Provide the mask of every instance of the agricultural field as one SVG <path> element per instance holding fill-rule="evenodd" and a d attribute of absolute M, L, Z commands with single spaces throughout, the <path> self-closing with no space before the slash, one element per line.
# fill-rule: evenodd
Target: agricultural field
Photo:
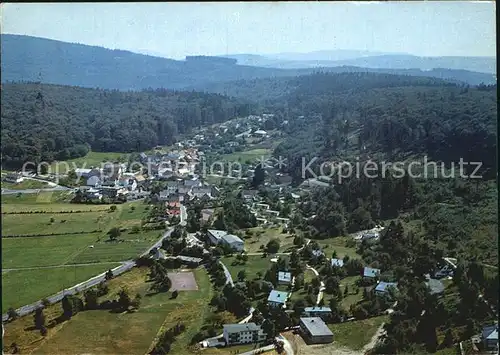
<path fill-rule="evenodd" d="M 355 350 L 361 350 L 365 345 L 369 343 L 371 339 L 378 329 L 383 323 L 388 321 L 388 316 L 380 316 L 357 321 L 332 324 L 327 325 L 334 334 L 335 342 L 333 343 Z"/>
<path fill-rule="evenodd" d="M 130 271 L 109 282 L 110 293 L 100 300 L 116 299 L 116 294 L 122 287 L 126 288 L 132 297 L 138 293 L 142 295 L 141 305 L 138 311 L 127 313 L 113 313 L 107 310 L 96 310 L 80 312 L 70 320 L 59 324 L 49 329 L 48 336 L 42 339 L 38 331 L 27 330 L 33 323 L 32 317 L 25 317 L 17 320 L 7 326 L 5 334 L 5 344 L 17 342 L 22 353 L 43 354 L 63 353 L 68 354 L 87 353 L 102 354 L 106 353 L 125 354 L 143 354 L 151 350 L 156 337 L 161 332 L 180 322 L 184 323 L 187 330 L 178 336 L 172 346 L 171 352 L 175 354 L 191 354 L 190 341 L 209 314 L 209 302 L 212 296 L 209 278 L 204 269 L 197 269 L 193 271 L 200 290 L 194 291 L 180 291 L 177 299 L 171 299 L 171 292 L 153 294 L 149 294 L 149 285 L 146 283 L 148 268 L 135 268 Z M 61 307 L 59 303 L 48 308 L 45 313 L 48 322 L 61 314 Z"/>
<path fill-rule="evenodd" d="M 39 202 L 40 194 L 24 194 L 6 201 L 2 200 L 2 270 L 11 269 L 2 274 L 3 284 L 3 311 L 7 307 L 16 307 L 33 302 L 60 291 L 64 282 L 68 287 L 117 266 L 119 262 L 132 259 L 144 252 L 147 248 L 159 239 L 162 231 L 134 231 L 132 227 L 141 225 L 141 219 L 146 215 L 148 206 L 139 201 L 116 205 L 116 211 L 111 211 L 109 205 L 85 205 L 64 203 L 60 194 L 55 203 L 50 203 L 52 196 L 44 196 L 49 202 Z M 122 231 L 116 241 L 111 241 L 106 233 L 113 227 L 119 227 Z M 28 237 L 4 237 L 7 235 L 31 235 Z M 58 235 L 46 235 L 54 233 Z"/>
<path fill-rule="evenodd" d="M 2 211 L 4 206 L 8 204 L 19 204 L 33 205 L 46 204 L 63 203 L 67 203 L 71 200 L 73 196 L 73 192 L 63 191 L 41 191 L 38 193 L 30 193 L 28 194 L 19 192 L 18 194 L 14 194 L 2 195 Z"/>
<path fill-rule="evenodd" d="M 229 271 L 234 281 L 236 281 L 238 272 L 242 270 L 245 270 L 248 279 L 254 278 L 259 271 L 263 276 L 267 270 L 271 267 L 271 262 L 268 256 L 266 259 L 259 255 L 249 255 L 247 263 L 238 262 L 234 256 L 221 258 L 221 261 L 225 264 Z"/>
<path fill-rule="evenodd" d="M 348 242 L 353 239 L 350 237 L 335 237 L 337 238 L 332 238 L 320 240 L 312 240 L 319 244 L 322 248 L 328 258 L 331 258 L 334 250 L 336 253 L 338 258 L 343 259 L 347 254 L 351 258 L 361 258 L 361 256 L 356 253 L 356 246 L 347 246 Z"/>
<path fill-rule="evenodd" d="M 37 268 L 22 270 L 14 270 L 10 271 L 2 270 L 2 313 L 5 313 L 10 307 L 17 308 L 24 305 L 29 304 L 41 299 L 52 295 L 66 288 L 77 284 L 97 275 L 102 273 L 119 265 L 118 263 L 109 263 L 107 264 L 83 265 L 75 267 Z M 28 317 L 31 322 L 33 317 Z"/>
<path fill-rule="evenodd" d="M 41 181 L 37 180 L 25 179 L 22 182 L 18 183 L 13 183 L 2 181 L 1 184 L 1 188 L 9 189 L 13 190 L 34 189 L 40 189 L 52 187 L 46 182 Z"/>
<path fill-rule="evenodd" d="M 90 151 L 88 154 L 83 157 L 57 162 L 53 162 L 48 169 L 48 173 L 65 173 L 70 170 L 74 170 L 76 168 L 90 168 L 93 166 L 99 166 L 105 162 L 126 162 L 128 159 L 128 154 L 124 153 L 104 152 L 94 152 Z"/>
<path fill-rule="evenodd" d="M 282 228 L 268 228 L 257 227 L 253 228 L 249 228 L 248 230 L 250 233 L 251 238 L 247 233 L 245 236 L 245 248 L 248 253 L 263 252 L 262 245 L 265 247 L 270 240 L 275 239 L 280 239 L 280 247 L 279 252 L 290 252 L 290 249 L 293 248 L 293 238 L 291 234 L 287 234 L 282 232 Z"/>
<path fill-rule="evenodd" d="M 222 155 L 222 160 L 229 161 L 236 161 L 244 163 L 244 162 L 249 161 L 254 162 L 261 159 L 263 157 L 267 158 L 271 156 L 272 151 L 269 149 L 259 148 L 261 149 L 254 149 Z"/>

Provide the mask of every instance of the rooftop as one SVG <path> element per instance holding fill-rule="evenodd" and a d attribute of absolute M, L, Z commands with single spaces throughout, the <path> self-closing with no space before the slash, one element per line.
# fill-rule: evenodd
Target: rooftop
<path fill-rule="evenodd" d="M 244 243 L 240 238 L 234 235 L 230 234 L 226 234 L 222 236 L 222 238 L 225 242 L 229 244 L 236 243 Z"/>
<path fill-rule="evenodd" d="M 338 259 L 334 258 L 331 260 L 331 264 L 332 266 L 343 267 L 344 263 L 342 259 Z"/>
<path fill-rule="evenodd" d="M 483 339 L 494 340 L 498 340 L 498 326 L 496 325 L 491 325 L 483 328 L 482 333 L 482 337 Z"/>
<path fill-rule="evenodd" d="M 331 308 L 329 307 L 324 307 L 315 306 L 311 307 L 305 307 L 304 310 L 306 312 L 331 312 Z"/>
<path fill-rule="evenodd" d="M 384 292 L 388 291 L 389 288 L 392 287 L 396 288 L 398 283 L 386 282 L 380 281 L 375 288 L 375 291 L 378 292 Z"/>
<path fill-rule="evenodd" d="M 290 282 L 291 280 L 291 273 L 289 272 L 278 272 L 278 281 Z"/>
<path fill-rule="evenodd" d="M 443 293 L 445 288 L 444 284 L 440 281 L 436 279 L 431 279 L 431 278 L 426 281 L 426 285 L 429 287 L 431 295 L 432 294 L 438 294 Z"/>
<path fill-rule="evenodd" d="M 229 333 L 237 333 L 245 331 L 258 331 L 262 328 L 254 323 L 243 323 L 241 324 L 227 324 L 223 325 L 223 329 Z"/>
<path fill-rule="evenodd" d="M 321 318 L 317 317 L 301 317 L 300 319 L 301 323 L 305 326 L 311 335 L 312 336 L 321 336 L 334 335 L 331 331 Z"/>
<path fill-rule="evenodd" d="M 266 300 L 269 302 L 281 303 L 285 303 L 288 296 L 288 293 L 283 291 L 272 290 L 269 295 L 268 299 Z"/>
<path fill-rule="evenodd" d="M 226 236 L 227 232 L 223 230 L 215 230 L 211 229 L 207 231 L 209 232 L 208 233 L 212 235 L 215 239 L 221 239 L 225 234 Z"/>
<path fill-rule="evenodd" d="M 366 277 L 375 277 L 379 275 L 380 274 L 380 270 L 375 268 L 365 267 L 363 271 L 363 276 Z"/>

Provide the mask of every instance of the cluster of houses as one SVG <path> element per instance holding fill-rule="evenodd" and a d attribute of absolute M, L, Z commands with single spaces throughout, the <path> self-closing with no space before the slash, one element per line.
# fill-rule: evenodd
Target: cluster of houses
<path fill-rule="evenodd" d="M 218 195 L 220 191 L 217 187 L 205 185 L 199 180 L 195 179 L 179 179 L 175 180 L 166 181 L 166 188 L 160 192 L 158 197 L 161 202 L 183 202 L 196 199 L 208 201 L 215 199 Z"/>
<path fill-rule="evenodd" d="M 287 218 L 280 216 L 280 211 L 272 210 L 268 204 L 262 203 L 257 190 L 241 190 L 241 196 L 245 202 L 250 211 L 256 218 L 257 222 L 261 225 L 269 225 L 273 223 L 287 226 L 290 221 L 289 218 Z M 300 198 L 299 195 L 292 194 L 292 197 Z M 283 196 L 279 198 L 281 202 L 284 202 L 284 198 Z"/>

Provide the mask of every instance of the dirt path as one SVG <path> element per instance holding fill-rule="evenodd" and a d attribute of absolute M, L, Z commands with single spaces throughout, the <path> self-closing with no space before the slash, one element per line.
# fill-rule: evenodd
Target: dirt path
<path fill-rule="evenodd" d="M 363 354 L 370 350 L 374 348 L 378 340 L 385 332 L 383 326 L 384 328 L 385 323 L 382 323 L 373 336 L 370 342 L 363 347 Z"/>

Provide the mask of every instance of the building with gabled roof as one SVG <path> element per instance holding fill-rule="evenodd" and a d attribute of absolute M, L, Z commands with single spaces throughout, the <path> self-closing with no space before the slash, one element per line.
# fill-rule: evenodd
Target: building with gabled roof
<path fill-rule="evenodd" d="M 286 292 L 282 291 L 272 290 L 269 295 L 267 301 L 269 306 L 272 307 L 284 307 L 286 304 L 287 299 L 289 294 Z"/>
<path fill-rule="evenodd" d="M 286 272 L 280 271 L 278 273 L 278 284 L 290 284 L 291 282 L 292 276 L 290 272 Z"/>
<path fill-rule="evenodd" d="M 332 258 L 331 261 L 331 265 L 336 267 L 340 267 L 340 268 L 344 266 L 344 263 L 342 259 Z"/>
<path fill-rule="evenodd" d="M 379 276 L 380 274 L 380 269 L 372 268 L 368 267 L 364 267 L 362 276 L 365 277 L 370 278 L 374 278 Z"/>
<path fill-rule="evenodd" d="M 257 343 L 261 342 L 265 340 L 266 336 L 261 327 L 261 326 L 254 323 L 243 323 L 239 324 L 225 324 L 223 327 L 223 337 L 227 345 L 244 344 L 253 343 Z"/>

